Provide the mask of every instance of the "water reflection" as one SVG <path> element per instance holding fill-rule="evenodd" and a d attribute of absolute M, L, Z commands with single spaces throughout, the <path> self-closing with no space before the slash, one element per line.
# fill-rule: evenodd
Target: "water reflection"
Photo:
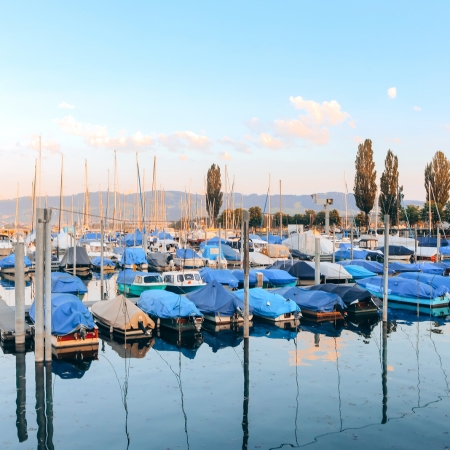
<path fill-rule="evenodd" d="M 157 335 L 158 336 L 155 340 L 154 349 L 160 352 L 178 352 L 185 357 L 189 359 L 195 359 L 198 350 L 203 342 L 203 337 L 202 333 L 184 333 L 181 335 L 171 330 L 158 330 Z"/>
<path fill-rule="evenodd" d="M 18 441 L 21 442 L 26 441 L 28 438 L 26 414 L 26 353 L 18 353 L 15 358 L 16 360 L 16 389 L 17 393 L 16 398 L 16 422 Z"/>
<path fill-rule="evenodd" d="M 120 341 L 112 339 L 101 333 L 100 337 L 102 341 L 102 350 L 103 354 L 106 351 L 104 347 L 105 343 L 116 353 L 122 358 L 134 358 L 138 359 L 145 358 L 150 349 L 154 346 L 155 342 L 154 338 L 141 339 L 135 340 Z"/>

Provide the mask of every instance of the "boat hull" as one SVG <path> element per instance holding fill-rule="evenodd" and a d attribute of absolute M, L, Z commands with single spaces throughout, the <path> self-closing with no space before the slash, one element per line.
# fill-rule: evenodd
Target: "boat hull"
<path fill-rule="evenodd" d="M 188 294 L 193 292 L 204 287 L 205 286 L 204 284 L 198 285 L 173 285 L 167 284 L 166 290 L 177 294 Z"/>
<path fill-rule="evenodd" d="M 192 321 L 190 317 L 168 318 L 161 318 L 151 315 L 150 316 L 157 326 L 167 328 L 179 332 L 199 332 L 201 329 L 203 321 L 203 317 L 196 317 Z"/>
<path fill-rule="evenodd" d="M 74 347 L 91 347 L 98 346 L 99 342 L 98 333 L 98 329 L 93 330 L 88 330 L 84 339 L 82 337 L 79 331 L 62 336 L 51 335 L 51 339 L 52 347 L 57 350 L 60 350 L 66 348 L 71 349 L 72 352 Z"/>
<path fill-rule="evenodd" d="M 434 308 L 444 308 L 449 306 L 449 301 L 444 298 L 440 297 L 431 299 L 417 298 L 410 297 L 406 297 L 390 294 L 392 295 L 388 295 L 388 301 L 391 302 L 396 302 L 396 303 L 415 307 L 419 306 L 433 309 Z M 369 292 L 376 297 L 383 299 L 383 295 L 376 292 L 374 292 L 369 289 Z"/>
<path fill-rule="evenodd" d="M 146 285 L 136 285 L 134 284 L 130 285 L 126 285 L 119 283 L 117 285 L 117 289 L 119 293 L 127 294 L 135 296 L 140 296 L 144 291 L 151 290 L 162 290 L 166 289 L 166 284 L 162 284 Z"/>
<path fill-rule="evenodd" d="M 267 321 L 265 322 L 275 323 L 287 321 L 295 321 L 300 322 L 298 321 L 300 320 L 295 318 L 294 313 L 286 313 L 278 316 L 274 318 L 255 314 L 254 315 L 258 320 Z M 303 309 L 302 312 L 303 314 Z"/>
<path fill-rule="evenodd" d="M 214 324 L 219 325 L 243 323 L 244 320 L 242 316 L 232 315 L 234 316 L 214 315 L 216 316 L 204 314 L 204 318 L 205 320 Z M 253 317 L 250 313 L 249 317 L 249 321 L 251 321 Z"/>

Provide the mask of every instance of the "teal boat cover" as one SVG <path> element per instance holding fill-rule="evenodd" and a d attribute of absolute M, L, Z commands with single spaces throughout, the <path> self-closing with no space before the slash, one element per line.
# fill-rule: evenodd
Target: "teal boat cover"
<path fill-rule="evenodd" d="M 361 266 L 348 264 L 349 265 L 345 265 L 345 269 L 351 275 L 354 280 L 366 278 L 376 276 L 377 274 L 368 270 Z"/>

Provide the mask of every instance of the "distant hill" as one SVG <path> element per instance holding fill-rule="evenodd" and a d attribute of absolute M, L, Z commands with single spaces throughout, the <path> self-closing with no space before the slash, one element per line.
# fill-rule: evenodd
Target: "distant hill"
<path fill-rule="evenodd" d="M 323 210 L 323 206 L 315 203 L 310 195 L 282 195 L 282 212 L 290 215 L 302 213 L 307 209 L 318 211 Z M 180 207 L 182 203 L 186 204 L 187 196 L 183 191 L 165 191 L 166 218 L 170 221 L 180 220 Z M 233 198 L 230 198 L 230 207 L 238 208 L 242 206 L 246 209 L 253 206 L 259 206 L 264 211 L 268 211 L 268 199 L 266 195 L 252 194 L 248 195 L 234 194 Z M 117 194 L 118 211 L 122 213 L 122 218 L 132 220 L 136 211 L 139 216 L 141 210 L 140 201 L 135 194 Z M 82 213 L 84 204 L 84 192 L 73 196 L 65 196 L 63 204 L 66 211 L 63 214 L 62 223 L 66 223 L 71 220 L 72 200 L 74 207 L 74 211 Z M 0 227 L 15 222 L 16 199 L 0 200 Z M 19 202 L 19 224 L 30 225 L 32 217 L 32 202 L 31 197 L 20 197 Z M 319 198 L 333 198 L 332 208 L 337 209 L 341 215 L 345 215 L 345 194 L 340 192 L 328 192 L 317 194 Z M 99 216 L 100 195 L 101 195 L 104 212 L 108 207 L 107 192 L 95 192 L 90 194 L 90 214 Z M 191 194 L 191 216 L 196 217 L 196 210 L 200 216 L 201 207 L 205 208 L 204 194 Z M 42 205 L 54 208 L 59 208 L 59 196 L 50 196 L 42 199 Z M 355 214 L 359 212 L 353 194 L 348 194 L 348 214 Z M 270 199 L 272 213 L 278 212 L 280 208 L 280 196 L 272 195 Z M 109 209 L 106 215 L 112 218 L 113 210 L 114 195 L 110 193 L 109 198 Z M 147 207 L 153 203 L 153 197 L 151 192 L 145 192 L 145 202 Z M 413 200 L 406 200 L 405 203 L 422 206 L 424 202 Z M 53 211 L 52 222 L 56 223 L 59 216 L 59 211 Z M 158 190 L 157 194 L 159 199 L 161 194 Z M 225 194 L 224 203 L 222 210 L 225 208 Z"/>

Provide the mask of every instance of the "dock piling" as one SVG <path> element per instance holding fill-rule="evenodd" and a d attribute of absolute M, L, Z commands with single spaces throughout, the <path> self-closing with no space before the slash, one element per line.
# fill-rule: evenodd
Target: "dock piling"
<path fill-rule="evenodd" d="M 51 294 L 51 274 L 52 254 L 51 231 L 51 221 L 52 209 L 44 209 L 45 225 L 44 224 L 45 243 L 45 251 L 44 258 L 45 264 L 44 268 L 45 274 L 45 317 L 45 361 L 50 362 L 52 361 L 52 345 L 51 340 L 52 320 L 51 303 L 52 305 Z"/>
<path fill-rule="evenodd" d="M 43 363 L 44 359 L 44 260 L 45 238 L 44 240 L 45 217 L 43 208 L 38 208 L 36 212 L 36 242 L 35 265 L 35 363 Z"/>
<path fill-rule="evenodd" d="M 388 267 L 389 259 L 389 222 L 390 218 L 389 215 L 384 215 L 384 256 L 383 279 L 383 322 L 386 323 L 388 319 L 388 277 L 389 265 Z"/>
<path fill-rule="evenodd" d="M 249 338 L 249 212 L 244 210 L 243 219 L 243 235 L 242 239 L 244 252 L 244 339 Z"/>
<path fill-rule="evenodd" d="M 319 285 L 320 283 L 320 238 L 315 238 L 315 259 L 314 257 L 315 265 L 315 285 Z"/>
<path fill-rule="evenodd" d="M 436 256 L 435 263 L 439 263 L 440 261 L 440 250 L 441 242 L 440 229 L 441 228 L 437 227 L 437 251 Z"/>
<path fill-rule="evenodd" d="M 15 342 L 16 352 L 23 352 L 25 349 L 25 284 L 24 243 L 20 242 L 16 244 L 15 251 Z"/>
<path fill-rule="evenodd" d="M 100 249 L 101 255 L 101 259 L 100 264 L 101 262 L 100 271 L 100 284 L 101 296 L 101 300 L 104 300 L 104 247 L 103 249 L 104 243 L 104 227 L 103 218 L 101 221 L 101 251 Z M 147 255 L 146 240 L 146 236 L 144 232 L 143 240 L 144 250 L 146 257 Z"/>
<path fill-rule="evenodd" d="M 414 255 L 414 263 L 418 264 L 417 263 L 418 259 L 418 234 L 417 225 L 415 225 L 414 228 L 414 241 L 415 239 L 414 248 L 415 246 Z"/>
<path fill-rule="evenodd" d="M 16 425 L 18 438 L 19 442 L 23 442 L 28 439 L 26 413 L 26 356 L 25 352 L 20 352 L 15 354 L 16 362 L 16 392 L 17 390 L 16 399 Z"/>
<path fill-rule="evenodd" d="M 350 259 L 353 260 L 354 256 L 354 251 L 353 234 L 354 234 L 353 227 L 353 220 L 351 224 L 350 235 Z"/>

